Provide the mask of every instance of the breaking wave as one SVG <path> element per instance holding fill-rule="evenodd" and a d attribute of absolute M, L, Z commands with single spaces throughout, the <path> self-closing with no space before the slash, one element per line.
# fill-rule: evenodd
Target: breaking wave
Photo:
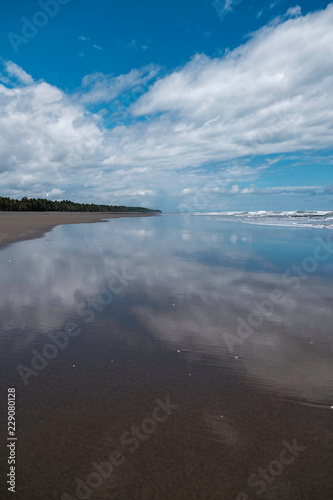
<path fill-rule="evenodd" d="M 293 227 L 303 227 L 326 228 L 333 229 L 333 211 L 258 211 L 256 212 L 208 212 L 194 213 L 191 215 L 200 216 L 207 216 L 221 220 L 237 220 L 245 223 L 280 226 Z"/>

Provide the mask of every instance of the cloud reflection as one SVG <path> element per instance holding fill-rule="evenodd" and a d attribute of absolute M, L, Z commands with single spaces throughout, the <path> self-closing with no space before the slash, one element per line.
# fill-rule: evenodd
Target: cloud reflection
<path fill-rule="evenodd" d="M 182 217 L 174 217 L 111 221 L 105 224 L 65 226 L 56 228 L 42 239 L 23 242 L 7 247 L 1 251 L 2 276 L 0 301 L 1 319 L 1 345 L 9 337 L 15 337 L 12 347 L 12 351 L 26 349 L 39 337 L 62 328 L 66 320 L 81 320 L 76 312 L 79 305 L 105 288 L 108 278 L 114 270 L 124 270 L 134 278 L 100 318 L 96 318 L 96 324 L 106 327 L 109 335 L 102 338 L 105 343 L 111 337 L 140 349 L 139 332 L 146 331 L 167 348 L 181 351 L 188 361 L 196 363 L 213 362 L 241 375 L 262 390 L 268 389 L 291 397 L 320 402 L 328 402 L 333 381 L 331 330 L 331 304 L 333 293 L 329 282 L 318 275 L 312 277 L 297 291 L 292 291 L 282 282 L 276 259 L 269 255 L 269 248 L 263 244 L 266 227 L 259 238 L 258 228 L 204 220 L 197 217 L 190 230 Z M 224 332 L 235 333 L 238 317 L 246 318 L 254 307 L 254 302 L 264 301 L 268 294 L 278 287 L 284 292 L 285 301 L 276 307 L 273 315 L 257 328 L 251 338 L 236 348 L 237 358 L 230 354 L 223 336 Z M 279 263 L 280 267 L 289 267 L 282 254 Z M 283 230 L 276 229 L 274 235 L 283 237 Z M 107 328 L 108 322 L 113 325 L 113 329 Z"/>

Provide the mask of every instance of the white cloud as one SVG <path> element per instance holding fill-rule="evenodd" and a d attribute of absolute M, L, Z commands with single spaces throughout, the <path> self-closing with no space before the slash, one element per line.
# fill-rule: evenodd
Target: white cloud
<path fill-rule="evenodd" d="M 286 13 L 286 17 L 298 17 L 302 15 L 301 8 L 301 7 L 297 5 L 294 7 L 292 7 L 288 9 Z"/>
<path fill-rule="evenodd" d="M 260 188 L 256 188 L 253 184 L 249 187 L 239 191 L 240 194 L 248 194 L 265 195 L 282 194 L 280 195 L 287 194 L 312 194 L 314 195 L 319 194 L 323 194 L 328 189 L 322 186 L 290 186 L 276 187 Z"/>
<path fill-rule="evenodd" d="M 9 61 L 8 61 L 6 62 L 5 63 L 5 68 L 8 75 L 14 77 L 21 83 L 26 84 L 24 85 L 29 85 L 33 83 L 33 78 L 28 74 L 20 67 L 13 62 Z"/>
<path fill-rule="evenodd" d="M 90 166 L 96 162 L 102 137 L 96 117 L 89 116 L 83 107 L 73 103 L 70 98 L 57 88 L 44 82 L 32 82 L 29 86 L 27 81 L 27 85 L 11 88 L 0 85 L 0 106 L 2 110 L 2 116 L 0 120 L 0 178 L 3 189 L 14 190 L 13 195 L 18 194 L 33 193 L 37 195 L 48 191 L 53 188 L 49 184 L 57 178 L 63 187 L 74 182 L 78 174 L 78 167 Z"/>
<path fill-rule="evenodd" d="M 83 78 L 82 87 L 79 92 L 80 100 L 82 103 L 89 104 L 112 101 L 124 93 L 129 91 L 142 92 L 144 86 L 154 78 L 155 78 L 159 70 L 158 66 L 150 65 L 139 69 L 133 69 L 127 74 L 117 76 L 109 75 L 105 75 L 101 73 L 96 73 L 88 75 Z"/>
<path fill-rule="evenodd" d="M 258 11 L 256 15 L 256 19 L 259 19 L 262 15 L 264 11 L 265 10 L 262 10 Z"/>
<path fill-rule="evenodd" d="M 53 188 L 51 191 L 46 193 L 46 197 L 50 197 L 51 198 L 63 195 L 64 193 L 65 195 L 65 190 L 60 189 L 56 188 Z"/>
<path fill-rule="evenodd" d="M 89 46 L 101 51 L 105 50 L 100 46 L 92 42 L 93 41 L 89 38 L 84 36 L 78 36 L 78 39 L 81 41 L 85 42 L 89 42 Z"/>
<path fill-rule="evenodd" d="M 138 190 L 138 191 L 133 193 L 134 196 L 138 195 L 141 196 L 150 196 L 154 195 L 154 191 L 152 190 Z"/>
<path fill-rule="evenodd" d="M 234 11 L 235 6 L 239 5 L 240 4 L 242 0 L 213 0 L 213 5 L 220 19 L 222 20 L 230 13 Z"/>

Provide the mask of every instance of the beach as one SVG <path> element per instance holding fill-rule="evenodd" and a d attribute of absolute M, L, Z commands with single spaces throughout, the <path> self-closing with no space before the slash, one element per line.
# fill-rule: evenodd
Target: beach
<path fill-rule="evenodd" d="M 159 217 L 129 217 L 100 224 L 59 224 L 42 237 L 10 244 L 0 250 L 0 353 L 1 407 L 6 409 L 7 388 L 15 388 L 17 442 L 0 453 L 0 467 L 2 478 L 8 473 L 8 454 L 16 453 L 16 499 L 21 500 L 125 500 L 132 499 L 199 500 L 327 500 L 332 497 L 333 385 L 331 322 L 333 251 L 330 229 L 263 226 L 221 220 L 210 216 L 163 215 Z M 2 418 L 0 432 L 4 437 L 7 431 L 6 421 Z"/>
<path fill-rule="evenodd" d="M 83 213 L 63 212 L 0 212 L 0 248 L 17 241 L 27 240 L 40 237 L 55 226 L 63 224 L 76 224 L 102 222 L 108 219 L 124 217 L 142 217 L 152 216 L 152 214 L 128 213 L 101 213 L 87 212 Z"/>

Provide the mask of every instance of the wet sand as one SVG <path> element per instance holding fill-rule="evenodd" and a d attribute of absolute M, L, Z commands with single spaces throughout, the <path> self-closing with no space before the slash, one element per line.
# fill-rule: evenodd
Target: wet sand
<path fill-rule="evenodd" d="M 155 215 L 150 213 L 98 213 L 92 212 L 86 213 L 64 212 L 0 212 L 0 249 L 16 241 L 28 240 L 40 237 L 57 225 L 88 223 L 103 222 L 107 219 L 125 217 L 145 217 Z"/>
<path fill-rule="evenodd" d="M 166 216 L 127 220 L 106 224 L 58 226 L 49 236 L 4 248 L 0 253 L 0 406 L 4 415 L 0 420 L 0 435 L 7 437 L 7 389 L 16 388 L 16 500 L 329 500 L 333 498 L 333 429 L 332 306 L 333 255 L 300 281 L 290 274 L 293 267 L 308 261 L 326 231 L 284 229 L 218 222 L 197 217 Z M 283 299 L 266 318 L 257 314 L 273 291 L 280 289 Z M 7 451 L 4 445 L 0 454 L 0 489 L 6 499 L 12 497 L 6 488 Z M 249 335 L 239 336 L 239 319 L 257 324 Z M 231 350 L 225 339 L 226 332 L 238 340 Z"/>

